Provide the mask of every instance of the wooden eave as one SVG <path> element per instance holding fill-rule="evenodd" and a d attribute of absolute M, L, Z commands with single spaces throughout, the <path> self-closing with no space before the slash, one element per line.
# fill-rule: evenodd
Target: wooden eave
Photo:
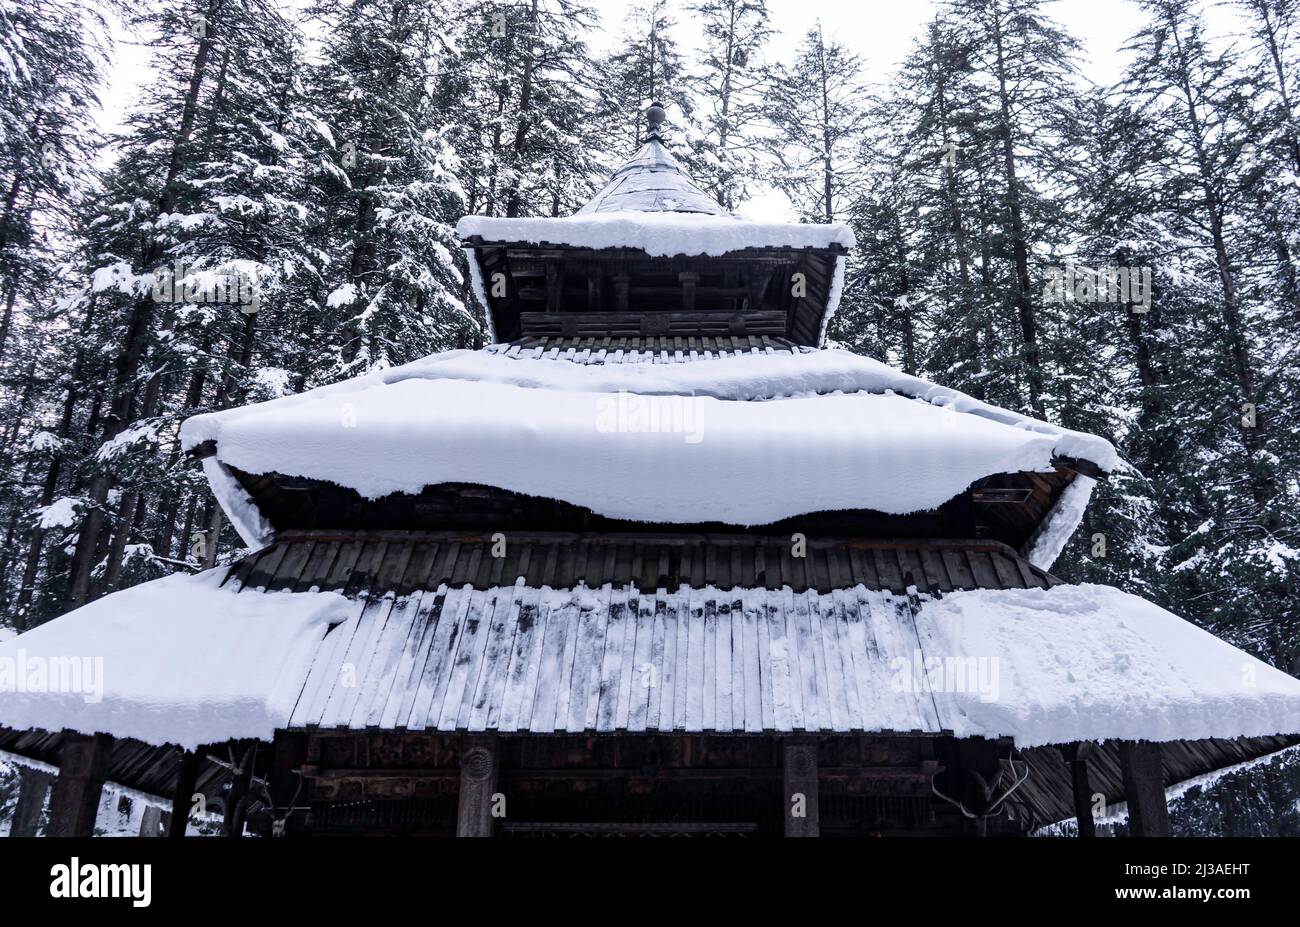
<path fill-rule="evenodd" d="M 179 747 L 154 745 L 127 738 L 114 739 L 106 780 L 110 783 L 155 797 L 163 804 L 170 806 L 176 785 L 183 751 Z M 48 766 L 59 767 L 67 734 L 36 729 L 16 730 L 0 726 L 0 750 Z M 208 750 L 201 750 L 195 791 L 203 794 L 219 808 L 220 797 L 229 778 L 229 773 L 218 760 L 208 756 Z"/>
<path fill-rule="evenodd" d="M 597 249 L 528 242 L 488 242 L 475 235 L 464 242 L 478 261 L 497 340 L 512 341 L 523 336 L 757 335 L 786 337 L 801 345 L 818 346 L 830 296 L 836 261 L 848 251 L 838 244 L 827 248 L 749 247 L 718 256 L 688 255 L 654 258 L 641 249 L 617 247 Z M 491 295 L 496 274 L 504 274 L 507 295 Z M 805 295 L 794 296 L 792 282 L 796 273 L 804 275 Z"/>
<path fill-rule="evenodd" d="M 373 501 L 348 488 L 327 481 L 276 474 L 250 474 L 233 467 L 229 469 L 277 532 L 289 530 L 437 530 L 562 530 L 621 534 L 671 530 L 675 533 L 748 535 L 804 533 L 810 535 L 992 540 L 1023 550 L 1053 508 L 1065 487 L 1074 479 L 1075 471 L 1062 467 L 1047 473 L 1000 474 L 983 479 L 933 511 L 896 515 L 863 510 L 810 513 L 761 526 L 745 527 L 716 523 L 653 525 L 601 516 L 581 506 L 481 485 L 460 483 L 429 486 L 417 494 L 395 493 Z M 197 457 L 212 456 L 216 446 L 204 443 L 190 452 Z"/>

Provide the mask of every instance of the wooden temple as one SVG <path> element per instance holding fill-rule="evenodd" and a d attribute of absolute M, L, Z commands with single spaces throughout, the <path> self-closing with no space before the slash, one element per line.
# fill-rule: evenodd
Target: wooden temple
<path fill-rule="evenodd" d="M 177 837 L 199 792 L 232 834 L 288 835 L 635 836 L 1018 835 L 1075 817 L 1081 837 L 1094 834 L 1093 811 L 1127 800 L 1132 835 L 1169 834 L 1165 787 L 1300 743 L 1294 734 L 1153 741 L 1116 739 L 1021 746 L 1013 736 L 957 737 L 923 696 L 884 728 L 877 710 L 891 657 L 905 652 L 920 602 L 963 590 L 1050 591 L 1062 583 L 1030 556 L 1075 480 L 1106 477 L 1097 461 L 1060 455 L 1045 468 L 986 474 L 934 509 L 900 514 L 850 506 L 746 526 L 719 521 L 653 523 L 603 514 L 586 505 L 465 480 L 375 497 L 329 479 L 221 464 L 270 528 L 269 542 L 231 567 L 224 582 L 242 597 L 311 590 L 336 591 L 356 604 L 355 617 L 326 634 L 287 722 L 271 739 L 215 743 L 192 750 L 87 732 L 0 729 L 0 756 L 28 763 L 17 833 L 28 833 L 53 778 L 49 833 L 87 834 L 105 782 L 153 795 L 170 808 Z M 643 146 L 578 215 L 566 220 L 479 220 L 461 231 L 497 343 L 484 352 L 500 358 L 568 360 L 576 365 L 689 364 L 727 358 L 798 357 L 820 349 L 848 247 L 835 231 L 807 225 L 727 245 L 734 220 L 689 179 L 661 138 L 662 108 L 654 106 Z M 602 228 L 647 215 L 647 229 L 695 220 L 721 244 L 693 253 L 598 242 Z M 221 438 L 196 443 L 192 456 L 214 462 L 224 450 Z M 670 493 L 670 484 L 628 484 L 627 494 Z"/>

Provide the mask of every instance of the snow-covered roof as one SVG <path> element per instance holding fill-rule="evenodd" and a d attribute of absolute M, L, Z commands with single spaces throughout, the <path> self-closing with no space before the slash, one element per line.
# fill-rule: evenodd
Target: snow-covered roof
<path fill-rule="evenodd" d="M 88 705 L 80 695 L 31 694 L 0 699 L 0 724 L 75 730 L 189 745 L 232 737 L 267 737 L 272 727 L 595 733 L 621 731 L 750 732 L 950 732 L 959 737 L 1012 737 L 1021 748 L 1088 740 L 1139 739 L 1162 741 L 1290 735 L 1300 732 L 1300 682 L 1148 602 L 1108 587 L 1088 586 L 904 596 L 859 587 L 828 593 L 714 587 L 649 591 L 623 585 L 555 590 L 515 584 L 483 590 L 441 587 L 402 596 L 361 596 L 349 602 L 329 593 L 233 592 L 206 576 L 160 580 L 118 593 L 0 645 L 0 657 L 103 656 L 103 699 Z"/>
<path fill-rule="evenodd" d="M 915 615 L 907 598 L 859 587 L 828 594 L 760 589 L 534 589 L 519 585 L 481 591 L 443 588 L 369 608 L 364 605 L 322 648 L 291 717 L 291 726 L 556 733 L 633 731 L 742 732 L 950 732 L 959 737 L 1013 737 L 1020 748 L 1087 740 L 1136 739 L 1163 741 L 1300 733 L 1300 681 L 1244 653 L 1159 607 L 1108 586 L 1059 586 L 1046 590 L 982 590 L 918 597 Z M 344 662 L 357 667 L 359 684 L 347 689 L 340 682 Z"/>
<path fill-rule="evenodd" d="M 238 587 L 221 585 L 229 571 L 223 567 L 196 576 L 176 575 L 114 593 L 0 644 L 0 725 L 11 728 L 102 732 L 155 744 L 175 744 L 190 748 L 231 738 L 269 739 L 276 728 L 283 728 L 330 623 L 344 620 L 351 604 L 335 592 L 236 594 Z"/>
<path fill-rule="evenodd" d="M 586 204 L 578 211 L 578 216 L 614 212 L 669 212 L 714 215 L 728 215 L 727 211 L 698 187 L 663 143 L 656 131 L 651 134 L 633 156 L 613 175 L 608 183 Z"/>
<path fill-rule="evenodd" d="M 490 351 L 451 351 L 295 396 L 194 417 L 181 430 L 185 448 L 215 441 L 216 456 L 204 462 L 218 498 L 249 544 L 265 544 L 271 532 L 226 468 L 330 481 L 372 499 L 444 483 L 473 483 L 580 505 L 604 516 L 648 523 L 723 523 L 753 527 L 812 512 L 865 509 L 896 515 L 933 510 L 988 475 L 1053 470 L 1058 457 L 1086 460 L 1106 472 L 1118 463 L 1114 448 L 1103 439 L 1038 422 L 847 352 L 793 350 L 670 364 L 585 364 L 550 358 L 527 359 Z"/>
<path fill-rule="evenodd" d="M 607 184 L 573 216 L 533 218 L 464 217 L 456 227 L 463 240 L 477 236 L 488 242 L 548 244 L 597 249 L 615 247 L 643 249 L 651 257 L 708 255 L 716 256 L 749 248 L 851 248 L 855 238 L 846 224 L 762 223 L 739 219 L 726 211 L 693 181 L 662 141 L 658 130 L 663 113 L 656 105 L 650 109 L 651 130 L 636 153 L 616 171 Z"/>
<path fill-rule="evenodd" d="M 489 242 L 550 244 L 584 248 L 638 248 L 652 257 L 695 256 L 718 256 L 751 248 L 851 248 L 855 242 L 852 231 L 843 224 L 810 224 L 757 222 L 725 215 L 664 212 L 605 212 L 556 218 L 510 218 L 467 216 L 458 221 L 457 232 L 464 240 L 477 236 Z"/>

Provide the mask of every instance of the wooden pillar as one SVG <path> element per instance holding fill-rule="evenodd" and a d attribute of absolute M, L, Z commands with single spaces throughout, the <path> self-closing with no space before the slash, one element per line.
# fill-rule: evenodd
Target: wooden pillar
<path fill-rule="evenodd" d="M 470 738 L 461 757 L 460 789 L 458 803 L 457 837 L 491 837 L 493 832 L 492 797 L 496 790 L 498 767 L 498 752 L 495 738 Z"/>
<path fill-rule="evenodd" d="M 276 731 L 274 738 L 268 786 L 273 804 L 272 836 L 287 836 L 293 823 L 291 812 L 305 811 L 307 806 L 304 781 L 300 771 L 307 761 L 308 736 L 305 732 Z"/>
<path fill-rule="evenodd" d="M 1170 836 L 1171 829 L 1164 786 L 1160 744 L 1147 741 L 1120 741 L 1119 748 L 1121 765 L 1129 812 L 1129 834 L 1135 837 L 1155 837 Z"/>
<path fill-rule="evenodd" d="M 739 300 L 732 294 L 739 284 L 737 268 L 729 265 L 724 268 L 723 276 L 724 286 L 729 292 L 722 302 L 723 308 L 733 313 L 737 311 L 739 307 Z"/>
<path fill-rule="evenodd" d="M 256 761 L 257 744 L 254 742 L 235 748 L 236 767 L 232 772 L 231 787 L 227 794 L 223 825 L 223 836 L 230 838 L 242 838 L 246 814 L 245 799 L 251 789 Z"/>
<path fill-rule="evenodd" d="M 603 307 L 603 266 L 597 262 L 592 262 L 588 270 L 587 287 L 587 309 L 592 312 L 601 311 Z"/>
<path fill-rule="evenodd" d="M 678 273 L 678 278 L 681 284 L 682 292 L 681 308 L 685 311 L 694 311 L 696 304 L 696 290 L 700 273 L 688 271 Z"/>
<path fill-rule="evenodd" d="M 562 307 L 562 299 L 563 277 L 558 263 L 553 260 L 547 260 L 545 264 L 546 286 L 546 310 L 549 314 L 561 311 Z"/>
<path fill-rule="evenodd" d="M 65 731 L 59 773 L 54 784 L 50 805 L 49 836 L 75 837 L 88 837 L 92 835 L 103 786 L 108 773 L 113 740 L 111 736 L 103 734 L 87 735 Z"/>
<path fill-rule="evenodd" d="M 1078 837 L 1096 837 L 1096 829 L 1092 814 L 1092 791 L 1089 780 L 1088 761 L 1092 746 L 1090 742 L 1080 742 L 1065 747 L 1062 753 L 1069 766 L 1071 774 L 1074 808 L 1078 825 Z"/>
<path fill-rule="evenodd" d="M 147 805 L 143 814 L 139 833 L 139 837 L 163 837 L 162 818 L 163 814 L 162 809 L 154 805 Z"/>
<path fill-rule="evenodd" d="M 19 770 L 20 781 L 18 798 L 9 835 L 13 837 L 31 837 L 37 835 L 48 789 L 53 778 L 51 773 L 23 766 Z"/>
<path fill-rule="evenodd" d="M 630 276 L 625 272 L 621 271 L 615 275 L 613 279 L 615 287 L 615 307 L 617 311 L 624 312 L 628 311 L 629 307 L 630 293 Z"/>
<path fill-rule="evenodd" d="M 172 798 L 172 808 L 166 836 L 174 838 L 185 837 L 196 790 L 199 761 L 199 753 L 192 751 L 183 751 L 178 759 L 177 768 L 177 777 Z"/>
<path fill-rule="evenodd" d="M 785 836 L 790 837 L 819 837 L 818 774 L 818 749 L 815 741 L 788 741 L 784 746 L 783 767 Z"/>

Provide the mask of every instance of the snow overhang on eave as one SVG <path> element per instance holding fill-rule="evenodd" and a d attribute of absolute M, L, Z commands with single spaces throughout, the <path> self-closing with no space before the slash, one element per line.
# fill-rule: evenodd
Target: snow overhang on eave
<path fill-rule="evenodd" d="M 683 213 L 660 212 L 656 213 L 607 213 L 559 218 L 514 218 L 466 216 L 457 223 L 457 233 L 466 247 L 510 246 L 525 247 L 549 246 L 592 249 L 639 249 L 650 257 L 721 256 L 755 249 L 823 250 L 846 255 L 855 243 L 854 233 L 847 224 L 759 223 L 730 217 Z"/>
<path fill-rule="evenodd" d="M 1046 568 L 1076 528 L 1092 483 L 1119 463 L 1113 447 L 1102 439 L 1048 425 L 842 351 L 784 352 L 680 363 L 587 366 L 557 359 L 518 360 L 488 352 L 450 351 L 399 367 L 250 407 L 205 414 L 186 421 L 181 432 L 186 451 L 202 461 L 215 493 L 237 530 L 249 544 L 265 543 L 273 532 L 239 480 L 262 473 L 329 482 L 374 499 L 448 483 L 472 483 L 583 507 L 606 518 L 656 524 L 720 523 L 756 527 L 815 512 L 863 510 L 895 515 L 934 510 L 986 478 L 1007 474 L 1068 470 L 1078 475 L 1053 512 L 1051 533 L 1024 553 Z M 641 404 L 690 413 L 709 441 L 682 444 L 682 435 L 626 433 L 599 427 L 601 405 L 632 394 Z M 628 494 L 628 482 L 645 479 L 650 464 L 655 471 L 677 473 L 676 488 Z M 548 454 L 548 467 L 525 466 L 516 454 L 522 443 Z M 337 428 L 339 400 L 353 409 L 358 427 Z M 781 454 L 770 455 L 772 433 L 787 435 Z M 774 485 L 798 487 L 798 492 L 759 491 Z M 593 472 L 587 462 L 595 452 L 605 463 Z M 855 475 L 869 470 L 879 478 L 865 483 Z"/>

